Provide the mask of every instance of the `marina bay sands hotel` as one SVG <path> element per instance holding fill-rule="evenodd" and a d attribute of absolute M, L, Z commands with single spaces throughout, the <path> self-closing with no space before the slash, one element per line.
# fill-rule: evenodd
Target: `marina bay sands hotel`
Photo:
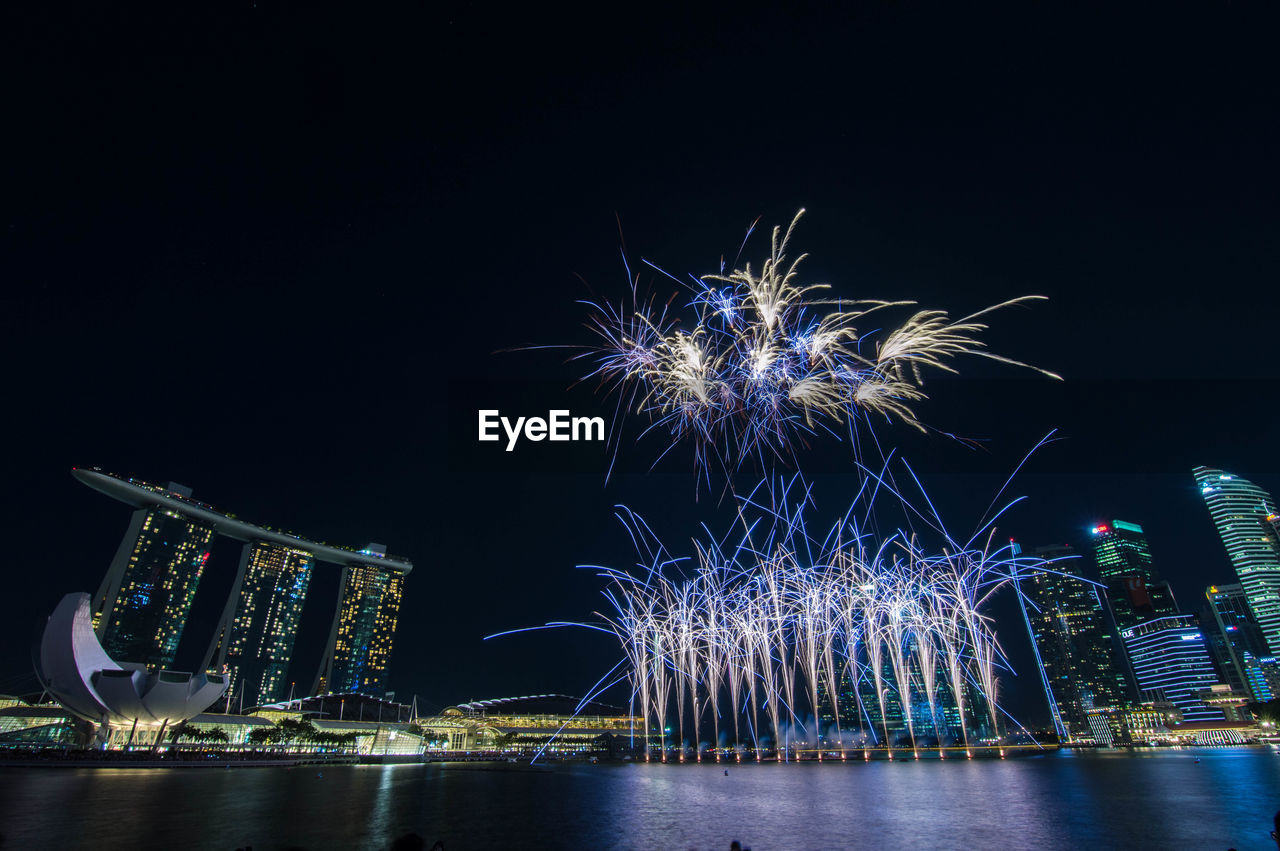
<path fill-rule="evenodd" d="M 115 660 L 141 663 L 152 669 L 170 669 L 216 534 L 245 543 L 228 600 L 204 658 L 202 669 L 229 674 L 231 700 L 246 706 L 282 701 L 296 633 L 315 563 L 338 564 L 342 571 L 339 597 L 327 644 L 311 693 L 354 692 L 380 696 L 386 691 L 387 672 L 406 575 L 413 569 L 410 561 L 386 556 L 385 547 L 373 543 L 357 550 L 320 543 L 248 523 L 192 499 L 190 489 L 174 483 L 164 487 L 78 467 L 71 475 L 92 488 L 135 507 L 131 522 L 93 601 L 93 626 L 106 652 Z"/>

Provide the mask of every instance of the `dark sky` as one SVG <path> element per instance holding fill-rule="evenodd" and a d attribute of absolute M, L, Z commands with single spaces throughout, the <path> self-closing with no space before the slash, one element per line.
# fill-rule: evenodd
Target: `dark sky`
<path fill-rule="evenodd" d="M 1009 492 L 1027 497 L 1000 528 L 1027 543 L 1079 542 L 1089 524 L 1116 516 L 1146 525 L 1158 565 L 1186 607 L 1197 609 L 1204 584 L 1231 580 L 1229 565 L 1189 477 L 1194 464 L 1222 466 L 1280 493 L 1275 340 L 1280 226 L 1274 9 L 1250 2 L 1130 12 L 1024 3 L 980 12 L 903 2 L 696 12 L 600 5 L 587 15 L 545 8 L 370 11 L 355 3 L 324 11 L 260 1 L 189 8 L 27 5 L 8 11 L 0 33 L 5 78 L 0 290 L 9 481 L 2 518 L 12 589 L 0 602 L 0 692 L 30 689 L 30 641 L 62 593 L 95 590 L 127 524 L 128 510 L 70 479 L 73 464 L 194 488 L 196 497 L 255 521 L 357 546 L 374 539 L 412 560 L 391 686 L 432 706 L 510 694 L 584 691 L 617 657 L 607 638 L 582 631 L 481 641 L 496 630 L 591 616 L 601 583 L 578 563 L 628 564 L 629 542 L 611 514 L 621 502 L 648 516 L 674 547 L 724 516 L 676 455 L 647 477 L 638 462 L 605 485 L 603 454 L 582 447 L 507 454 L 473 439 L 476 408 L 596 410 L 563 351 L 501 352 L 514 347 L 588 343 L 581 297 L 621 298 L 626 286 L 619 248 L 678 274 L 714 272 L 758 216 L 766 227 L 808 208 L 795 245 L 812 254 L 803 271 L 846 297 L 909 298 L 961 314 L 1013 296 L 1041 292 L 1050 302 L 995 316 L 992 348 L 1062 373 L 1062 384 L 978 362 L 959 379 L 931 381 L 923 417 L 937 429 L 984 441 L 976 451 L 943 437 L 921 440 L 895 427 L 878 433 L 915 463 L 954 530 L 969 530 L 1022 454 L 1053 428 L 1063 440 L 1039 452 Z M 217 548 L 179 656 L 197 662 L 235 564 L 234 544 Z M 857 486 L 849 447 L 833 444 L 800 459 L 828 496 L 818 513 L 833 520 Z M 338 576 L 318 571 L 292 676 L 310 683 Z M 1034 720 L 1041 711 L 1027 675 L 1009 685 L 1010 704 Z M 1026 641 L 1013 621 L 1003 633 L 1016 662 Z M 759 233 L 743 255 L 758 262 L 768 243 Z"/>

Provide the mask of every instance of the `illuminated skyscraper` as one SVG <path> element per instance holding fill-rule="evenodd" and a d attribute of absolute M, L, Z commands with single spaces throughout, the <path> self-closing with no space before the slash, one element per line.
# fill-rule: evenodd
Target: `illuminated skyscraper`
<path fill-rule="evenodd" d="M 1093 537 L 1094 553 L 1101 579 L 1105 582 L 1124 576 L 1140 576 L 1148 585 L 1155 581 L 1152 559 L 1144 531 L 1140 525 L 1120 520 L 1114 520 L 1109 524 L 1099 524 L 1090 530 Z"/>
<path fill-rule="evenodd" d="M 71 475 L 88 486 L 137 509 L 94 602 L 94 626 L 113 659 L 164 668 L 171 666 L 215 534 L 246 543 L 232 590 L 204 660 L 206 670 L 228 667 L 234 696 L 259 704 L 283 698 L 294 640 L 314 565 L 319 562 L 344 566 L 340 596 L 318 683 L 337 689 L 383 694 L 405 577 L 413 568 L 411 561 L 386 555 L 385 546 L 370 544 L 360 551 L 305 539 L 297 535 L 251 524 L 192 499 L 190 490 L 173 484 L 163 487 L 93 469 L 74 468 Z"/>
<path fill-rule="evenodd" d="M 1280 656 L 1280 540 L 1277 536 L 1278 515 L 1275 501 L 1271 494 L 1247 480 L 1214 468 L 1196 467 L 1193 474 L 1215 525 L 1227 551 L 1253 615 L 1260 627 L 1273 656 Z"/>
<path fill-rule="evenodd" d="M 1042 667 L 1049 700 L 1062 726 L 1059 731 L 1066 741 L 1091 740 L 1095 735 L 1088 716 L 1091 709 L 1121 709 L 1129 703 L 1130 696 L 1123 672 L 1120 653 L 1109 633 L 1098 588 L 1078 576 L 1080 562 L 1069 547 L 1049 547 L 1036 549 L 1036 555 L 1046 560 L 1046 571 L 1036 572 L 1019 584 L 1030 605 L 1025 607 L 1025 613 Z"/>
<path fill-rule="evenodd" d="M 220 672 L 225 664 L 230 679 L 229 699 L 256 706 L 281 700 L 298 625 L 316 557 L 303 550 L 266 542 L 255 542 L 244 546 L 237 575 L 218 628 L 205 660 L 204 669 Z"/>
<path fill-rule="evenodd" d="M 363 563 L 350 563 L 344 569 L 340 597 L 325 656 L 317 680 L 315 693 L 352 692 L 381 695 L 385 692 L 387 672 L 403 589 L 404 574 L 400 571 Z M 371 543 L 361 553 L 380 557 L 386 549 Z"/>
<path fill-rule="evenodd" d="M 106 652 L 116 660 L 141 663 L 153 668 L 171 668 L 203 570 L 209 557 L 214 528 L 161 506 L 136 509 L 124 538 L 93 601 L 94 627 Z M 171 483 L 168 490 L 186 497 L 191 492 Z"/>
<path fill-rule="evenodd" d="M 1155 570 L 1144 530 L 1140 525 L 1121 520 L 1113 520 L 1092 527 L 1090 531 L 1094 546 L 1094 555 L 1101 578 L 1106 587 L 1112 614 L 1117 628 L 1123 630 L 1149 619 L 1162 616 L 1177 614 L 1177 606 L 1169 584 L 1160 580 Z"/>
<path fill-rule="evenodd" d="M 1280 664 L 1270 652 L 1265 638 L 1248 605 L 1243 587 L 1237 584 L 1208 587 L 1205 592 L 1208 603 L 1202 623 L 1209 637 L 1209 646 L 1219 667 L 1234 690 L 1248 693 L 1257 701 L 1264 702 L 1280 696 Z"/>
<path fill-rule="evenodd" d="M 1162 617 L 1146 621 L 1123 631 L 1122 636 L 1143 700 L 1168 701 L 1178 707 L 1185 721 L 1224 720 L 1221 710 L 1207 706 L 1199 696 L 1219 682 L 1204 639 L 1194 616 L 1185 614 Z"/>

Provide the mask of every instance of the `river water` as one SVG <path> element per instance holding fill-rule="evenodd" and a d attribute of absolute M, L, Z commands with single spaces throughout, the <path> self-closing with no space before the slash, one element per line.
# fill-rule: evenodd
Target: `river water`
<path fill-rule="evenodd" d="M 733 839 L 754 850 L 854 848 L 897 849 L 1048 848 L 1276 849 L 1269 835 L 1280 800 L 1280 754 L 1264 747 L 1103 753 L 1061 753 L 1000 761 L 729 765 L 716 765 L 564 764 L 540 768 L 453 764 L 308 768 L 193 768 L 157 769 L 1 768 L 0 773 L 0 831 L 4 848 L 238 848 L 386 848 L 396 836 L 415 831 L 430 844 L 443 839 L 447 851 L 496 848 L 634 849 L 728 849 Z"/>

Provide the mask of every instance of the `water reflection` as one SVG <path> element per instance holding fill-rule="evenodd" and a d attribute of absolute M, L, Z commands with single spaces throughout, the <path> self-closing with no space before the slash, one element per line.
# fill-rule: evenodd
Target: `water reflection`
<path fill-rule="evenodd" d="M 273 769 L 217 768 L 150 770 L 0 769 L 0 828 L 13 848 L 75 846 L 92 842 L 101 847 L 276 848 L 384 847 L 409 830 L 454 849 L 498 847 L 727 849 L 733 838 L 758 851 L 873 845 L 878 848 L 963 847 L 1070 848 L 1087 847 L 1270 849 L 1271 817 L 1280 806 L 1280 758 L 1266 749 L 1238 749 L 1071 754 L 997 761 L 728 765 L 640 765 L 567 765 L 544 769 L 471 764 Z"/>

